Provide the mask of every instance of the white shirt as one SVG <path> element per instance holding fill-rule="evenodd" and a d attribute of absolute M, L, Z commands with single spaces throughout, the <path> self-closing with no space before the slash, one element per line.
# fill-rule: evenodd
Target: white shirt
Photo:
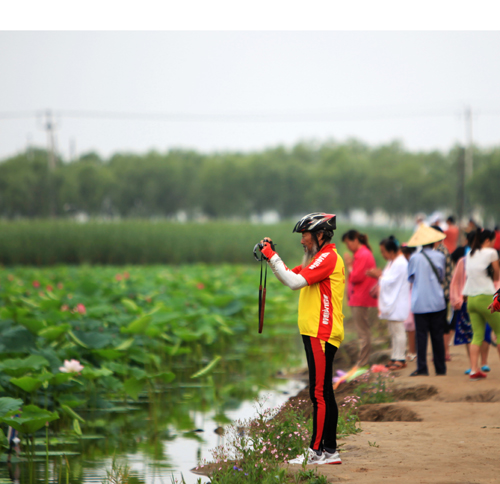
<path fill-rule="evenodd" d="M 483 248 L 475 251 L 473 255 L 469 252 L 465 259 L 466 281 L 463 292 L 463 295 L 471 296 L 484 295 L 493 295 L 495 292 L 495 287 L 492 279 L 487 274 L 487 267 L 499 258 L 496 250 L 492 248 Z"/>
<path fill-rule="evenodd" d="M 390 321 L 405 321 L 409 315 L 410 309 L 410 285 L 408 279 L 408 263 L 405 257 L 401 254 L 392 261 L 388 262 L 379 279 L 379 289 L 380 287 L 378 302 L 379 310 L 381 319 L 386 319 Z"/>

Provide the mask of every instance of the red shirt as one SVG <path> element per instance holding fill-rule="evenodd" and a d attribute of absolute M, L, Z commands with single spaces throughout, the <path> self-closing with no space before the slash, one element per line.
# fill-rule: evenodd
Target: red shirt
<path fill-rule="evenodd" d="M 367 270 L 376 267 L 375 260 L 371 251 L 364 244 L 353 254 L 353 266 L 348 279 L 348 306 L 377 307 L 377 299 L 370 296 L 369 292 L 377 283 L 376 279 L 366 275 Z"/>
<path fill-rule="evenodd" d="M 495 232 L 496 238 L 495 236 L 494 247 L 497 251 L 500 251 L 500 230 L 496 230 Z"/>
<path fill-rule="evenodd" d="M 443 243 L 450 253 L 450 254 L 456 250 L 459 236 L 459 228 L 455 225 L 450 225 L 444 232 L 446 237 L 443 241 Z"/>

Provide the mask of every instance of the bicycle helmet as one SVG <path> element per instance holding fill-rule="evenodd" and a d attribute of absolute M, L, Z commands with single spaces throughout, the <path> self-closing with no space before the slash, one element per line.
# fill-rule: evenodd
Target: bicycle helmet
<path fill-rule="evenodd" d="M 298 232 L 298 233 L 311 232 L 314 239 L 319 250 L 332 238 L 333 232 L 336 228 L 336 214 L 329 214 L 321 212 L 315 212 L 305 216 L 297 222 L 293 230 L 293 233 Z M 322 231 L 324 239 L 322 244 L 320 246 L 317 233 Z"/>
<path fill-rule="evenodd" d="M 305 216 L 298 221 L 293 230 L 293 233 L 298 232 L 302 233 L 305 232 L 316 232 L 324 230 L 328 231 L 332 231 L 336 229 L 336 214 L 329 214 L 321 212 L 315 212 Z"/>

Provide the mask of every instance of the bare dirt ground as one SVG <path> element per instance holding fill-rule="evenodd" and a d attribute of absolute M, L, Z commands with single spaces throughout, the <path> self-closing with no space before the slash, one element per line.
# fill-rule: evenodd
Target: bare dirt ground
<path fill-rule="evenodd" d="M 318 473 L 326 476 L 330 482 L 350 482 L 358 484 L 397 483 L 405 482 L 410 483 L 462 484 L 477 483 L 500 483 L 500 362 L 496 349 L 491 347 L 489 361 L 491 371 L 484 381 L 470 381 L 463 371 L 469 367 L 464 346 L 451 347 L 452 362 L 448 362 L 448 374 L 444 376 L 434 376 L 430 353 L 428 359 L 431 376 L 409 377 L 417 365 L 411 362 L 406 369 L 396 372 L 395 385 L 405 393 L 414 393 L 428 399 L 417 401 L 402 401 L 363 408 L 360 417 L 374 420 L 378 415 L 380 419 L 392 414 L 393 418 L 407 418 L 412 421 L 361 421 L 362 432 L 339 441 L 343 464 L 334 466 L 316 466 Z M 289 466 L 290 470 L 295 469 L 301 470 L 299 466 Z M 403 389 L 418 387 L 416 391 Z"/>

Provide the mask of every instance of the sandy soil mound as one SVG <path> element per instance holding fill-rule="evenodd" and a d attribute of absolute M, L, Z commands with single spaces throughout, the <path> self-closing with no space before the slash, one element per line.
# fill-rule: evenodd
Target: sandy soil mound
<path fill-rule="evenodd" d="M 372 404 L 360 406 L 358 415 L 361 421 L 372 422 L 387 422 L 400 421 L 413 422 L 422 420 L 416 412 L 409 408 L 398 404 Z"/>

